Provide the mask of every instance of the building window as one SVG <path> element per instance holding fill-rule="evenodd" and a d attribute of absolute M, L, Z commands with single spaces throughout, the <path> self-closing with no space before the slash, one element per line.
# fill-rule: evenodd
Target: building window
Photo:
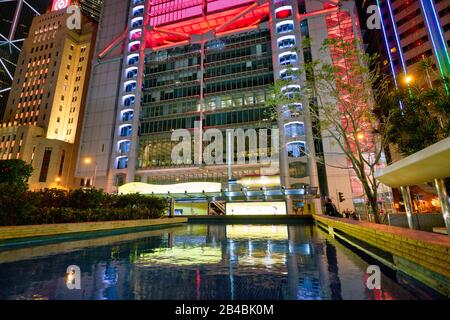
<path fill-rule="evenodd" d="M 58 177 L 61 177 L 63 173 L 63 170 L 65 158 L 65 150 L 62 150 L 61 158 L 60 163 Z"/>
<path fill-rule="evenodd" d="M 286 137 L 290 138 L 294 138 L 296 137 L 305 135 L 305 133 L 304 124 L 300 122 L 290 122 L 292 123 L 285 124 L 285 133 Z"/>
<path fill-rule="evenodd" d="M 128 157 L 119 157 L 117 161 L 117 169 L 126 169 L 128 165 Z"/>
<path fill-rule="evenodd" d="M 298 158 L 302 157 L 306 155 L 306 151 L 305 142 L 297 141 L 296 142 L 292 142 L 287 144 L 287 152 L 289 157 L 294 158 Z"/>
<path fill-rule="evenodd" d="M 296 43 L 295 38 L 295 36 L 284 36 L 286 37 L 282 37 L 277 41 L 278 45 L 278 48 L 281 49 L 294 47 Z"/>
<path fill-rule="evenodd" d="M 276 27 L 277 33 L 281 34 L 293 31 L 294 27 L 293 21 L 291 20 L 287 21 L 284 21 L 277 24 Z"/>
<path fill-rule="evenodd" d="M 44 154 L 41 169 L 40 171 L 39 182 L 46 182 L 47 178 L 50 161 L 51 157 L 52 149 L 50 148 L 46 148 Z"/>

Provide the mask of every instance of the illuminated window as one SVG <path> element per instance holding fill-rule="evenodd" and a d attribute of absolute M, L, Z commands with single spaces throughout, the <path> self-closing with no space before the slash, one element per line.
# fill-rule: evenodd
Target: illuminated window
<path fill-rule="evenodd" d="M 137 54 L 132 55 L 128 56 L 128 65 L 132 65 L 136 64 L 139 60 L 139 55 Z"/>
<path fill-rule="evenodd" d="M 122 120 L 122 121 L 127 122 L 125 121 L 130 121 L 134 118 L 133 117 L 134 114 L 132 110 L 125 110 L 121 112 Z"/>
<path fill-rule="evenodd" d="M 137 85 L 136 81 L 129 81 L 124 84 L 125 86 L 125 92 L 131 92 L 136 90 Z"/>
<path fill-rule="evenodd" d="M 283 19 L 288 17 L 292 15 L 292 7 L 288 5 L 289 6 L 284 6 L 280 7 L 275 10 L 275 15 L 277 19 Z"/>
<path fill-rule="evenodd" d="M 131 136 L 132 132 L 132 126 L 130 125 L 125 125 L 120 128 L 120 136 L 123 137 Z"/>
<path fill-rule="evenodd" d="M 127 79 L 129 79 L 133 78 L 137 76 L 138 70 L 136 66 L 135 68 L 131 68 L 127 69 L 126 75 Z"/>
<path fill-rule="evenodd" d="M 287 144 L 287 148 L 288 156 L 292 158 L 298 158 L 302 157 L 306 155 L 306 147 L 305 142 L 299 141 L 294 141 L 296 142 L 291 142 Z"/>
<path fill-rule="evenodd" d="M 144 6 L 143 5 L 139 5 L 141 6 L 138 6 L 134 8 L 133 9 L 133 17 L 139 16 L 143 14 L 144 10 Z"/>
<path fill-rule="evenodd" d="M 285 124 L 285 133 L 286 137 L 290 138 L 294 138 L 300 136 L 305 135 L 305 131 L 304 124 L 301 122 L 290 122 L 292 123 Z"/>
<path fill-rule="evenodd" d="M 280 71 L 280 78 L 284 80 L 291 81 L 297 79 L 297 77 L 295 73 L 298 69 L 299 68 L 291 68 L 289 69 L 284 69 Z"/>
<path fill-rule="evenodd" d="M 294 24 L 292 20 L 287 20 L 289 21 L 284 21 L 276 24 L 276 29 L 279 34 L 285 33 L 293 31 L 294 27 Z"/>
<path fill-rule="evenodd" d="M 295 64 L 297 61 L 297 54 L 294 52 L 286 52 L 279 55 L 279 61 L 280 65 L 284 65 Z"/>
<path fill-rule="evenodd" d="M 286 36 L 279 38 L 277 42 L 279 50 L 280 49 L 289 48 L 294 47 L 296 43 L 295 38 L 295 36 L 291 35 L 293 36 Z"/>
<path fill-rule="evenodd" d="M 128 165 L 128 157 L 121 157 L 117 158 L 117 169 L 126 169 Z"/>
<path fill-rule="evenodd" d="M 123 102 L 124 106 L 134 106 L 135 104 L 135 97 L 133 96 L 128 96 L 124 98 Z"/>
<path fill-rule="evenodd" d="M 131 141 L 127 140 L 123 141 L 122 140 L 119 144 L 119 152 L 123 153 L 127 153 L 130 152 L 131 148 Z"/>

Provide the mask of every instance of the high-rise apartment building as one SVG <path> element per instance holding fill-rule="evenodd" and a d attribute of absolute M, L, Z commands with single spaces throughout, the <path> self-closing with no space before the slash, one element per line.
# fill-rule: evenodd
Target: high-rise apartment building
<path fill-rule="evenodd" d="M 279 129 L 281 151 L 276 170 L 270 174 L 279 176 L 282 186 L 289 188 L 299 186 L 320 187 L 320 193 L 336 199 L 338 192 L 344 193 L 347 200 L 341 204 L 343 208 L 353 209 L 352 196 L 361 197 L 362 191 L 350 169 L 339 169 L 339 164 L 346 163 L 346 157 L 330 139 L 313 128 L 308 101 L 294 101 L 288 106 L 279 106 L 277 120 L 269 116 L 267 102 L 272 84 L 279 79 L 291 80 L 291 84 L 282 89 L 288 95 L 293 94 L 301 85 L 301 81 L 287 72 L 291 68 L 299 68 L 306 59 L 325 59 L 337 63 L 341 63 L 330 54 L 324 57 L 319 48 L 324 39 L 330 37 L 342 37 L 350 41 L 360 37 L 358 19 L 353 0 L 339 4 L 335 1 L 297 0 L 200 0 L 184 1 L 104 0 L 94 65 L 92 72 L 76 175 L 89 185 L 95 179 L 95 186 L 114 193 L 121 184 L 137 181 L 154 184 L 166 184 L 195 181 L 214 181 L 226 184 L 230 176 L 227 167 L 225 154 L 223 163 L 213 165 L 195 164 L 195 156 L 202 151 L 193 147 L 192 161 L 188 163 L 174 163 L 171 156 L 173 148 L 178 142 L 172 140 L 172 131 L 186 128 L 193 134 L 192 145 L 203 135 L 195 133 L 196 127 L 201 133 L 211 128 L 220 130 L 226 142 L 226 129 L 267 129 L 269 135 Z M 269 175 L 263 165 L 248 162 L 232 165 L 232 178 Z M 302 42 L 308 36 L 315 40 L 311 47 L 297 50 Z M 249 152 L 245 156 L 247 161 L 253 155 Z M 203 149 L 209 144 L 203 141 Z M 316 162 L 317 156 L 324 160 Z"/>
<path fill-rule="evenodd" d="M 93 47 L 96 34 L 96 23 L 82 16 L 81 30 L 70 30 L 67 26 L 68 15 L 65 9 L 69 2 L 65 0 L 63 5 L 58 5 L 58 0 L 55 0 L 51 11 L 34 18 L 30 29 L 29 36 L 24 42 L 15 73 L 14 80 L 0 128 L 0 159 L 21 159 L 32 164 L 34 171 L 29 181 L 31 190 L 49 187 L 58 187 L 69 188 L 79 184 L 74 177 L 74 171 L 78 148 L 82 118 Z"/>
<path fill-rule="evenodd" d="M 450 2 L 443 0 L 378 0 L 378 4 L 382 15 L 382 30 L 384 34 L 389 63 L 397 85 L 403 81 L 408 75 L 420 84 L 430 83 L 440 76 L 450 74 L 450 60 L 449 56 L 450 36 Z M 428 58 L 431 59 L 435 73 L 430 73 L 424 77 L 419 70 L 420 62 Z"/>

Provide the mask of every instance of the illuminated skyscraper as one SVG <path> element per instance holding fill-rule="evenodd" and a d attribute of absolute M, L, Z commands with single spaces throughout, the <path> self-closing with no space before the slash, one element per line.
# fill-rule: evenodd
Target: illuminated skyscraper
<path fill-rule="evenodd" d="M 82 16 L 82 28 L 78 30 L 69 30 L 66 23 L 69 16 L 65 10 L 70 1 L 60 4 L 55 0 L 52 6 L 53 10 L 33 19 L 28 38 L 24 41 L 15 72 L 14 80 L 0 129 L 0 159 L 22 159 L 32 164 L 35 170 L 29 181 L 31 190 L 49 187 L 72 187 L 79 184 L 74 180 L 74 168 L 77 155 L 84 104 L 84 100 L 89 74 L 92 49 L 95 41 L 96 23 Z"/>
<path fill-rule="evenodd" d="M 386 49 L 392 72 L 398 84 L 406 79 L 408 74 L 413 81 L 422 82 L 432 82 L 439 74 L 441 76 L 450 74 L 450 60 L 449 56 L 450 36 L 450 5 L 448 1 L 442 0 L 378 0 L 377 3 L 381 9 L 382 17 L 382 26 L 385 37 Z M 430 73 L 427 77 L 419 76 L 418 68 L 421 62 L 427 58 L 430 58 L 434 69 L 438 72 L 434 75 Z"/>
<path fill-rule="evenodd" d="M 233 128 L 252 129 L 280 129 L 280 162 L 271 174 L 280 176 L 281 185 L 287 187 L 303 186 L 320 187 L 321 194 L 335 196 L 338 191 L 350 196 L 343 206 L 353 209 L 350 195 L 362 194 L 349 169 L 339 169 L 337 164 L 346 162 L 345 155 L 322 134 L 313 130 L 308 101 L 293 101 L 289 108 L 280 106 L 278 119 L 274 120 L 268 116 L 267 101 L 271 84 L 278 79 L 292 80 L 292 84 L 283 89 L 288 96 L 301 86 L 301 81 L 288 73 L 288 68 L 299 68 L 306 59 L 319 58 L 333 60 L 331 54 L 327 57 L 320 56 L 317 45 L 297 52 L 304 38 L 309 36 L 320 44 L 326 37 L 342 37 L 350 41 L 359 37 L 358 19 L 353 1 L 279 0 L 201 0 L 183 1 L 105 0 L 89 92 L 76 176 L 89 180 L 95 175 L 96 186 L 113 193 L 123 183 L 137 181 L 155 184 L 164 184 L 194 181 L 216 181 L 226 184 L 228 179 L 226 159 L 222 165 L 199 165 L 194 162 L 195 154 L 189 164 L 172 163 L 171 152 L 178 141 L 171 141 L 171 133 L 177 129 L 194 130 L 196 121 L 201 123 L 201 131 L 210 128 L 220 129 L 226 142 L 225 131 Z M 266 174 L 263 166 L 247 163 L 232 167 L 232 179 Z M 83 159 L 95 159 L 96 166 L 86 163 Z M 316 155 L 330 166 L 315 162 Z M 248 152 L 246 159 L 253 156 Z"/>

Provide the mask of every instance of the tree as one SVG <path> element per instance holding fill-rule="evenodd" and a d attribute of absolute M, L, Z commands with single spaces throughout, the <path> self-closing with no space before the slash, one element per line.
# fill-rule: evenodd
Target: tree
<path fill-rule="evenodd" d="M 25 201 L 28 184 L 27 182 L 33 170 L 32 166 L 21 160 L 2 160 L 0 163 L 0 225 L 10 225 L 26 223 L 27 216 L 27 212 L 30 208 L 29 202 Z"/>
<path fill-rule="evenodd" d="M 28 188 L 28 180 L 32 173 L 33 167 L 22 160 L 18 160 L 4 160 L 0 161 L 0 184 L 6 184 L 10 186 L 15 186 L 24 193 Z"/>
<path fill-rule="evenodd" d="M 388 142 L 397 146 L 399 151 L 402 155 L 407 156 L 419 151 L 437 142 L 450 136 L 450 96 L 447 91 L 450 83 L 450 77 L 438 79 L 434 84 L 429 80 L 427 80 L 428 86 L 424 87 L 418 84 L 413 84 L 392 90 L 379 101 L 377 108 L 377 113 L 382 116 L 390 114 L 391 120 L 386 132 L 386 138 Z M 429 79 L 430 71 L 426 71 L 426 63 L 425 61 L 422 75 Z"/>
<path fill-rule="evenodd" d="M 349 41 L 343 38 L 327 39 L 323 42 L 319 52 L 321 57 L 327 57 L 331 54 L 331 60 L 326 58 L 319 60 L 306 61 L 303 67 L 299 70 L 290 70 L 291 75 L 302 80 L 302 86 L 294 92 L 286 89 L 288 85 L 292 84 L 291 80 L 277 80 L 272 89 L 272 98 L 268 102 L 277 111 L 272 114 L 278 117 L 283 110 L 280 106 L 291 108 L 293 101 L 302 101 L 304 106 L 309 104 L 311 121 L 317 132 L 322 132 L 322 136 L 328 139 L 338 146 L 349 162 L 340 167 L 344 169 L 349 167 L 354 170 L 356 176 L 360 181 L 369 205 L 377 223 L 381 222 L 378 204 L 378 192 L 380 183 L 375 179 L 375 170 L 382 165 L 383 151 L 386 144 L 385 133 L 385 126 L 389 122 L 390 114 L 384 114 L 383 122 L 379 122 L 373 111 L 375 101 L 386 93 L 387 81 L 380 71 L 378 56 L 365 54 L 358 41 Z M 313 40 L 307 39 L 302 43 L 303 48 L 308 48 Z M 314 157 L 319 162 L 324 160 L 314 156 L 312 152 L 307 152 L 307 156 Z"/>

